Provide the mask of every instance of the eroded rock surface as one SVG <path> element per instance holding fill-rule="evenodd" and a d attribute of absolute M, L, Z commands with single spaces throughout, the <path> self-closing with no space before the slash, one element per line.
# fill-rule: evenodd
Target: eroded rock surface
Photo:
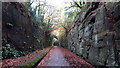
<path fill-rule="evenodd" d="M 106 3 L 92 4 L 98 7 L 96 8 L 92 6 L 88 7 L 91 11 L 85 10 L 81 11 L 76 17 L 75 22 L 69 33 L 67 37 L 68 38 L 67 42 L 68 42 L 67 48 L 72 51 L 79 55 L 81 57 L 88 61 L 94 65 L 101 65 L 116 66 L 120 65 L 120 32 L 120 2 L 116 3 Z"/>

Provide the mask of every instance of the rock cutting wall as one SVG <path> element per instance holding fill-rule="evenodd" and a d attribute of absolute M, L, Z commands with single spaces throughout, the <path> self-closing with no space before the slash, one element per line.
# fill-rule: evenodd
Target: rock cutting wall
<path fill-rule="evenodd" d="M 114 66 L 119 64 L 120 62 L 120 2 L 116 3 L 92 3 L 92 6 L 90 2 L 90 4 L 91 5 L 86 7 L 88 8 L 82 11 L 77 15 L 74 23 L 67 37 L 68 41 L 67 41 L 68 43 L 67 48 L 72 51 L 79 55 L 81 57 L 89 62 L 94 65 L 103 65 Z"/>
<path fill-rule="evenodd" d="M 2 52 L 3 50 L 2 55 L 4 58 L 2 59 L 6 59 L 14 57 L 19 57 L 26 54 L 24 54 L 25 53 L 29 53 L 34 51 L 38 49 L 42 49 L 42 48 L 50 46 L 50 43 L 46 41 L 50 40 L 49 39 L 49 35 L 46 35 L 45 30 L 40 28 L 33 23 L 31 18 L 32 18 L 30 14 L 23 4 L 22 3 L 14 2 L 3 2 L 2 5 L 2 45 L 3 47 Z"/>

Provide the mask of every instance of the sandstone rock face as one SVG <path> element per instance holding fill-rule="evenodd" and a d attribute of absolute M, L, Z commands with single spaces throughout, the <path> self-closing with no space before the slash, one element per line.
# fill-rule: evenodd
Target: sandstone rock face
<path fill-rule="evenodd" d="M 88 8 L 92 11 L 85 10 L 81 12 L 83 13 L 78 14 L 75 20 L 74 26 L 72 27 L 70 32 L 69 33 L 67 37 L 68 37 L 68 43 L 67 48 L 71 50 L 77 54 L 81 57 L 89 62 L 94 65 L 101 65 L 112 66 L 116 66 L 120 65 L 120 2 L 116 3 L 109 3 L 105 4 L 101 3 L 97 4 L 93 4 L 97 6 L 97 8 L 89 6 L 91 7 Z"/>

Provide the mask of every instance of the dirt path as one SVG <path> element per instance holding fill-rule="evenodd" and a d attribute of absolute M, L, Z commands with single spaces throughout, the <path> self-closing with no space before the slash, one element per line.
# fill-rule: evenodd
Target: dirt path
<path fill-rule="evenodd" d="M 82 59 L 78 57 L 73 53 L 69 51 L 68 50 L 61 47 L 55 46 L 50 50 L 50 51 L 42 60 L 37 66 L 39 68 L 41 66 L 78 66 L 86 68 L 93 68 L 91 64 L 88 63 Z"/>
<path fill-rule="evenodd" d="M 55 47 L 57 46 L 53 47 L 49 53 L 47 55 L 38 65 L 39 66 L 69 66 L 69 64 L 65 59 L 60 49 L 58 48 L 60 47 Z"/>

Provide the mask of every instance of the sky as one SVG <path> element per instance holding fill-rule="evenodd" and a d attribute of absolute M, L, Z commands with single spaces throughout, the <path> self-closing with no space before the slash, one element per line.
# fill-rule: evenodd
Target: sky
<path fill-rule="evenodd" d="M 72 0 L 46 0 L 48 2 L 48 4 L 55 6 L 57 9 L 64 8 L 67 4 L 65 4 L 65 2 L 71 2 Z M 34 5 L 36 5 L 36 4 L 38 1 L 33 3 L 32 5 L 34 6 Z M 42 1 L 42 0 L 39 0 L 39 1 Z M 44 1 L 44 0 L 43 1 Z"/>
<path fill-rule="evenodd" d="M 49 3 L 53 5 L 57 8 L 61 8 L 65 6 L 63 5 L 65 0 L 47 0 L 48 2 Z"/>
<path fill-rule="evenodd" d="M 57 6 L 55 7 L 59 9 L 60 8 L 64 8 L 66 4 L 65 3 L 65 2 L 69 2 L 73 0 L 47 0 L 48 2 L 49 3 L 55 6 Z"/>

